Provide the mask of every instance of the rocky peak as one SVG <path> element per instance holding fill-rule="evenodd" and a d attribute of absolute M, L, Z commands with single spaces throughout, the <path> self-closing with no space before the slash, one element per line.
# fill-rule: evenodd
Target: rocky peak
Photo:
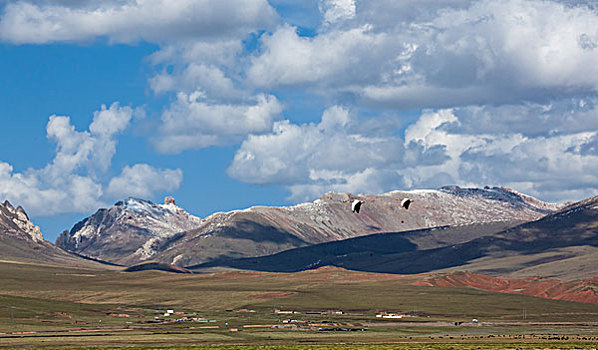
<path fill-rule="evenodd" d="M 170 196 L 165 198 L 164 204 L 157 204 L 147 200 L 130 197 L 116 203 L 110 208 L 100 209 L 92 215 L 76 224 L 70 231 L 66 231 L 57 239 L 56 244 L 64 249 L 95 258 L 122 263 L 134 263 L 152 258 L 158 248 L 170 240 L 175 239 L 177 234 L 186 231 L 197 228 L 202 222 L 201 218 L 192 215 L 176 205 L 174 199 Z M 118 257 L 111 255 L 114 250 L 120 252 Z"/>
<path fill-rule="evenodd" d="M 6 234 L 28 240 L 31 240 L 35 242 L 42 242 L 44 240 L 39 227 L 34 225 L 29 219 L 24 209 L 20 205 L 15 209 L 13 205 L 6 199 L 3 204 L 0 204 L 0 231 Z"/>
<path fill-rule="evenodd" d="M 3 206 L 12 211 L 13 209 L 14 211 L 14 208 L 8 200 L 5 200 L 3 204 Z"/>
<path fill-rule="evenodd" d="M 172 204 L 170 205 L 175 205 L 176 207 L 176 204 L 175 199 L 171 196 L 166 196 L 164 200 L 164 204 L 167 205 Z"/>

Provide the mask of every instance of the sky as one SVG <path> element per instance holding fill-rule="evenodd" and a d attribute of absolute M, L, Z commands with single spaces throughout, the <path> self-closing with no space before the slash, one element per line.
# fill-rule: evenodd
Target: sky
<path fill-rule="evenodd" d="M 580 200 L 598 194 L 598 1 L 554 0 L 178 0 L 0 0 L 0 200 L 22 205 L 49 241 L 98 209 L 130 196 L 161 202 L 166 195 L 173 195 L 180 206 L 198 216 L 256 205 L 287 205 L 316 199 L 327 191 L 371 193 L 458 185 L 464 187 L 505 186 L 547 201 Z"/>

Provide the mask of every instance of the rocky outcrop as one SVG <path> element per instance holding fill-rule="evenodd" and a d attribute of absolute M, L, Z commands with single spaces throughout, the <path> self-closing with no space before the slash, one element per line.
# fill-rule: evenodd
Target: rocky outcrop
<path fill-rule="evenodd" d="M 169 204 L 177 206 L 176 205 L 176 203 L 173 197 L 171 196 L 167 196 L 166 198 L 165 196 L 164 203 L 165 205 L 169 205 Z"/>
<path fill-rule="evenodd" d="M 67 252 L 57 247 L 44 239 L 38 226 L 34 225 L 29 219 L 24 209 L 20 206 L 15 207 L 7 201 L 0 203 L 0 260 L 4 263 L 27 263 L 88 268 L 107 268 L 107 266 L 99 263 L 87 260 Z"/>
<path fill-rule="evenodd" d="M 0 230 L 3 234 L 38 243 L 45 241 L 38 226 L 34 225 L 30 220 L 24 209 L 20 205 L 15 209 L 7 199 L 4 203 L 0 204 Z"/>

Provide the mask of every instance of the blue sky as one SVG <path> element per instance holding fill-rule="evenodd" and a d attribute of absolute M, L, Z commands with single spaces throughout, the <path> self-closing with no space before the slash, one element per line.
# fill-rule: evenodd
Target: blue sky
<path fill-rule="evenodd" d="M 495 1 L 483 0 L 371 0 L 319 0 L 298 2 L 289 0 L 110 0 L 101 2 L 64 0 L 44 1 L 11 0 L 0 3 L 0 199 L 22 205 L 49 240 L 82 218 L 125 197 L 134 196 L 160 202 L 165 195 L 173 195 L 181 206 L 202 218 L 214 212 L 260 205 L 285 205 L 314 199 L 328 191 L 378 193 L 396 189 L 434 188 L 452 184 L 464 186 L 506 186 L 548 201 L 579 200 L 598 194 L 598 15 L 595 2 L 522 0 Z"/>

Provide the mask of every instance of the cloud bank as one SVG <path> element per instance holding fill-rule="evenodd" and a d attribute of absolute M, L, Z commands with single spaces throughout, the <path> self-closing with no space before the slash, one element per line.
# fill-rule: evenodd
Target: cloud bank
<path fill-rule="evenodd" d="M 288 188 L 292 200 L 311 199 L 326 191 L 380 192 L 398 188 L 433 187 L 451 184 L 479 186 L 504 185 L 550 200 L 579 199 L 598 193 L 596 162 L 598 138 L 598 7 L 595 1 L 517 0 L 376 0 L 372 1 L 320 0 L 314 3 L 319 11 L 317 28 L 302 28 L 290 23 L 265 0 L 140 1 L 116 0 L 101 2 L 54 1 L 12 1 L 5 4 L 0 22 L 0 39 L 12 43 L 80 42 L 104 38 L 116 43 L 131 43 L 141 40 L 158 44 L 161 48 L 147 60 L 156 73 L 147 82 L 154 95 L 167 95 L 170 99 L 157 118 L 157 126 L 151 142 L 159 153 L 176 153 L 213 146 L 239 146 L 227 174 L 242 182 Z M 95 178 L 108 168 L 115 146 L 114 135 L 122 131 L 126 110 L 118 123 L 98 124 L 86 132 L 75 131 L 67 120 L 55 117 L 47 134 L 58 144 L 57 157 L 49 167 L 64 168 L 78 181 L 87 182 L 85 199 L 97 200 L 129 185 L 138 194 L 161 190 L 143 185 L 145 179 L 165 178 L 170 185 L 180 183 L 179 172 L 134 165 L 126 166 L 121 175 L 102 187 Z M 291 91 L 301 97 L 319 95 L 325 110 L 321 116 L 307 116 L 300 122 L 288 118 L 284 96 Z M 63 187 L 42 183 L 42 169 L 16 174 L 4 163 L 2 175 L 20 186 L 55 190 Z"/>
<path fill-rule="evenodd" d="M 598 126 L 589 123 L 585 128 L 570 124 L 569 120 L 598 119 L 598 110 L 578 106 L 566 115 L 562 115 L 562 105 L 571 106 L 573 101 L 562 101 L 556 106 L 530 105 L 524 108 L 520 106 L 486 107 L 467 107 L 425 112 L 400 135 L 399 123 L 380 125 L 377 118 L 359 119 L 344 108 L 336 106 L 325 111 L 320 122 L 298 125 L 286 120 L 275 123 L 270 134 L 250 136 L 239 148 L 228 171 L 229 175 L 241 181 L 264 185 L 283 185 L 291 192 L 290 199 L 296 201 L 314 198 L 329 190 L 353 192 L 378 193 L 397 188 L 434 188 L 449 184 L 458 184 L 466 186 L 509 186 L 548 200 L 562 200 L 566 198 L 585 198 L 590 192 L 598 193 L 598 154 L 597 150 Z M 509 115 L 513 118 L 525 118 L 529 112 L 540 110 L 544 113 L 531 113 L 537 118 L 551 121 L 552 128 L 541 133 L 529 132 L 526 128 L 505 131 L 503 115 Z M 477 126 L 469 120 L 482 113 L 486 119 Z"/>
<path fill-rule="evenodd" d="M 250 32 L 260 27 L 273 25 L 277 20 L 276 11 L 264 0 L 179 0 L 175 1 L 159 0 L 111 0 L 102 2 L 92 1 L 12 1 L 5 5 L 0 22 L 0 38 L 11 43 L 22 44 L 38 44 L 56 42 L 79 42 L 93 40 L 99 37 L 106 37 L 110 41 L 116 43 L 129 43 L 141 40 L 158 43 L 167 41 L 201 37 L 201 38 L 220 39 Z"/>

